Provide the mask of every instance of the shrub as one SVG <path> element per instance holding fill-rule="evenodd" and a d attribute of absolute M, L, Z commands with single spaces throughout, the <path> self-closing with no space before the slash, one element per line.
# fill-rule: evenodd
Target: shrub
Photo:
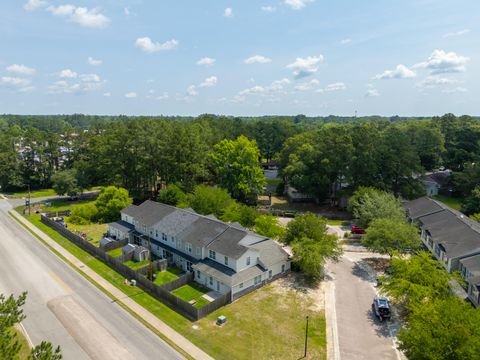
<path fill-rule="evenodd" d="M 85 225 L 95 221 L 98 214 L 98 210 L 94 203 L 90 203 L 88 204 L 80 205 L 72 209 L 70 217 L 70 222 L 74 224 L 81 225 Z"/>

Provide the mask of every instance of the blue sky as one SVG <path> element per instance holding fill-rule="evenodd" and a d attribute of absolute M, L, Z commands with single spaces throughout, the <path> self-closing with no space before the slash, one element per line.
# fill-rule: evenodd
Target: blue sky
<path fill-rule="evenodd" d="M 259 0 L 228 1 L 122 0 L 89 1 L 71 0 L 8 0 L 0 2 L 0 113 L 45 114 L 70 113 L 147 115 L 195 115 L 206 113 L 233 115 L 295 114 L 318 115 L 353 115 L 357 110 L 359 115 L 434 115 L 448 113 L 480 115 L 478 95 L 480 88 L 480 2 L 472 0 L 371 0 L 367 1 L 349 0 Z"/>

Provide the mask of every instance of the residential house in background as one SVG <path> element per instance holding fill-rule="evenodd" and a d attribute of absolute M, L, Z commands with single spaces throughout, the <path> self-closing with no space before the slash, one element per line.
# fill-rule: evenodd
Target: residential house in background
<path fill-rule="evenodd" d="M 425 190 L 427 196 L 436 196 L 440 193 L 448 194 L 452 191 L 451 180 L 451 174 L 452 174 L 451 170 L 439 170 L 435 171 L 426 173 L 422 180 Z"/>
<path fill-rule="evenodd" d="M 409 219 L 420 227 L 421 231 L 421 238 L 424 245 L 438 260 L 444 264 L 448 272 L 458 271 L 463 277 L 468 284 L 467 292 L 470 300 L 478 307 L 480 303 L 479 295 L 480 283 L 480 224 L 458 211 L 450 208 L 444 204 L 428 197 L 424 197 L 408 202 L 403 206 L 406 208 Z"/>
<path fill-rule="evenodd" d="M 119 238 L 129 238 L 130 243 L 143 246 L 151 250 L 153 255 L 162 258 L 186 271 L 194 272 L 194 281 L 222 294 L 231 292 L 233 300 L 283 275 L 290 270 L 290 258 L 280 245 L 270 239 L 247 230 L 237 223 L 225 223 L 211 215 L 207 216 L 199 215 L 191 209 L 182 209 L 148 200 L 138 206 L 131 205 L 121 211 L 121 227 L 117 223 L 109 224 L 109 233 L 116 231 Z M 132 226 L 124 226 L 125 222 Z"/>

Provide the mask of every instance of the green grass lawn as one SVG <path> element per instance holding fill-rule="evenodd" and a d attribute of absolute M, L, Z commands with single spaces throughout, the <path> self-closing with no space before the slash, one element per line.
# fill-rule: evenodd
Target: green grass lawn
<path fill-rule="evenodd" d="M 187 302 L 194 300 L 197 302 L 194 305 L 195 307 L 200 308 L 204 306 L 210 302 L 201 296 L 205 294 L 211 291 L 211 290 L 194 282 L 183 286 L 179 288 L 172 291 L 171 293 L 174 295 Z"/>
<path fill-rule="evenodd" d="M 54 190 L 52 189 L 41 189 L 39 190 L 32 190 L 30 196 L 33 198 L 51 196 L 55 196 L 56 194 Z M 26 191 L 22 191 L 24 192 L 6 193 L 4 194 L 8 196 L 19 197 L 28 197 L 30 192 Z"/>
<path fill-rule="evenodd" d="M 103 237 L 103 235 L 107 232 L 108 228 L 108 224 L 100 224 L 96 223 L 85 225 L 81 225 L 73 224 L 70 222 L 68 217 L 64 217 L 69 229 L 73 232 L 77 231 L 77 230 L 87 234 L 87 240 L 91 242 L 94 245 L 98 247 L 99 246 L 99 242 Z"/>
<path fill-rule="evenodd" d="M 154 283 L 160 286 L 172 281 L 178 278 L 179 275 L 183 273 L 183 272 L 184 271 L 177 267 L 170 267 L 165 270 L 166 271 L 158 272 L 157 271 L 156 277 Z"/>
<path fill-rule="evenodd" d="M 143 267 L 147 266 L 149 263 L 149 259 L 138 262 L 132 260 L 125 262 L 124 261 L 124 266 L 125 265 L 129 267 L 133 270 L 136 270 Z"/>
<path fill-rule="evenodd" d="M 316 311 L 311 300 L 305 298 L 303 293 L 289 289 L 281 293 L 275 290 L 275 283 L 259 289 L 220 309 L 195 323 L 197 329 L 192 328 L 192 322 L 171 309 L 161 302 L 138 288 L 126 285 L 123 277 L 99 260 L 94 258 L 52 229 L 40 222 L 40 216 L 36 214 L 31 216 L 24 216 L 68 251 L 128 296 L 216 359 L 240 360 L 259 359 L 296 359 L 302 357 L 305 331 L 305 314 L 310 315 L 309 334 L 309 354 L 307 359 L 326 359 L 325 317 L 323 311 Z M 215 326 L 215 319 L 221 315 L 227 316 L 227 323 L 221 327 Z M 234 341 L 240 337 L 242 341 Z"/>
<path fill-rule="evenodd" d="M 30 346 L 26 338 L 20 330 L 16 327 L 12 327 L 10 331 L 16 335 L 16 339 L 20 344 L 21 346 L 20 351 L 17 358 L 15 359 L 22 360 L 26 360 L 31 350 Z"/>
<path fill-rule="evenodd" d="M 327 225 L 342 226 L 350 226 L 350 221 L 341 220 L 337 220 L 327 219 Z"/>
<path fill-rule="evenodd" d="M 433 198 L 443 203 L 451 208 L 458 210 L 462 209 L 461 208 L 462 203 L 463 199 L 462 198 L 448 197 L 450 196 L 440 195 L 436 195 L 438 196 L 434 196 Z"/>
<path fill-rule="evenodd" d="M 122 254 L 122 248 L 120 247 L 121 248 L 114 249 L 107 252 L 107 254 L 113 257 L 120 257 Z"/>

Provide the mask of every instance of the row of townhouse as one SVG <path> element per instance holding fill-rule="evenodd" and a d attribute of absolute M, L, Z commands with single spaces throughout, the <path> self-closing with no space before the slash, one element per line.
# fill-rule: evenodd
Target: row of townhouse
<path fill-rule="evenodd" d="M 443 263 L 448 272 L 459 272 L 468 285 L 467 293 L 469 298 L 475 306 L 480 307 L 480 224 L 456 210 L 450 208 L 444 204 L 428 197 L 423 197 L 412 201 L 408 202 L 403 206 L 406 208 L 409 219 L 420 227 L 421 231 L 421 238 L 424 245 L 439 261 Z"/>
<path fill-rule="evenodd" d="M 109 235 L 119 239 L 128 239 L 130 243 L 147 247 L 157 257 L 167 259 L 170 264 L 174 264 L 185 271 L 194 272 L 194 281 L 222 294 L 231 292 L 233 300 L 282 275 L 290 270 L 290 258 L 280 245 L 270 239 L 247 230 L 237 223 L 225 223 L 212 216 L 202 216 L 190 209 L 182 209 L 148 200 L 138 206 L 131 205 L 121 211 L 121 221 L 109 224 Z"/>

